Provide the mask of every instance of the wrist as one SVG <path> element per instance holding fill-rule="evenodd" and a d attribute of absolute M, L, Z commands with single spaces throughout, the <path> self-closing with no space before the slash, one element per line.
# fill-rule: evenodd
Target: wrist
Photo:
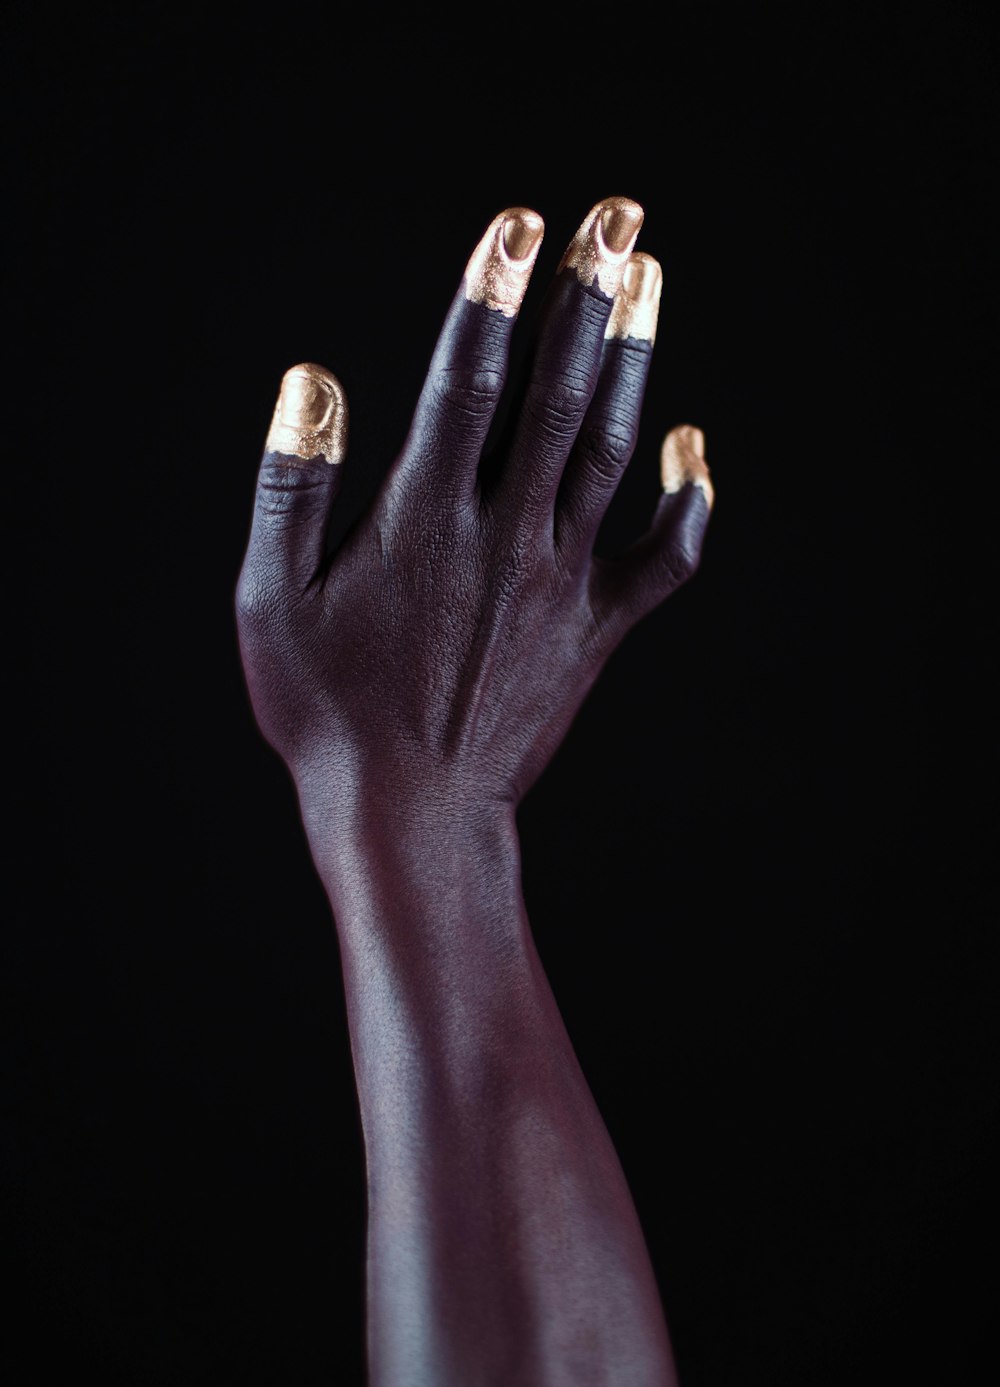
<path fill-rule="evenodd" d="M 318 754 L 288 765 L 297 790 L 301 811 L 310 833 L 336 827 L 339 832 L 369 837 L 372 826 L 384 821 L 408 833 L 426 828 L 454 834 L 487 822 L 503 823 L 512 815 L 515 804 L 506 786 L 493 784 L 481 769 L 449 764 L 445 759 L 407 753 L 395 746 L 388 755 L 373 756 L 338 746 L 334 754 Z"/>
<path fill-rule="evenodd" d="M 458 851 L 471 842 L 499 847 L 516 837 L 515 806 L 462 783 L 435 781 L 429 777 L 423 782 L 392 780 L 377 775 L 347 787 L 316 776 L 295 776 L 301 814 L 312 852 L 321 870 L 334 862 L 422 859 L 429 853 L 449 846 Z"/>
<path fill-rule="evenodd" d="M 334 910 L 338 929 L 391 929 L 396 922 L 410 931 L 441 934 L 502 919 L 508 929 L 524 915 L 520 887 L 520 856 L 514 804 L 491 797 L 464 782 L 428 776 L 423 782 L 377 776 L 361 778 L 349 786 L 323 775 L 296 776 L 302 817 L 313 858 Z"/>

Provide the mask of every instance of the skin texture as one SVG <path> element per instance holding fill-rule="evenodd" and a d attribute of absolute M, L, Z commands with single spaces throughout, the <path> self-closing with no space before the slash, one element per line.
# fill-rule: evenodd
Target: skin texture
<path fill-rule="evenodd" d="M 646 337 L 605 336 L 642 210 L 615 198 L 593 210 L 555 279 L 541 314 L 530 373 L 505 435 L 485 459 L 483 447 L 504 382 L 516 309 L 495 307 L 475 277 L 489 258 L 480 248 L 447 316 L 405 444 L 370 510 L 331 557 L 324 554 L 325 529 L 339 487 L 345 406 L 335 378 L 311 366 L 323 394 L 314 422 L 332 398 L 339 408 L 335 450 L 300 432 L 313 457 L 268 451 L 261 465 L 252 532 L 237 591 L 238 634 L 259 727 L 294 775 L 309 842 L 337 922 L 366 1149 L 369 1188 L 368 1333 L 371 1382 L 378 1386 L 668 1384 L 675 1380 L 666 1329 L 643 1238 L 619 1163 L 581 1072 L 536 955 L 521 896 L 515 808 L 549 761 L 608 656 L 634 623 L 694 572 L 711 504 L 700 431 L 681 426 L 669 436 L 670 478 L 648 533 L 617 561 L 597 560 L 592 551 L 598 525 L 634 447 L 651 349 L 645 304 Z M 506 238 L 520 252 L 535 233 L 527 222 Z"/>

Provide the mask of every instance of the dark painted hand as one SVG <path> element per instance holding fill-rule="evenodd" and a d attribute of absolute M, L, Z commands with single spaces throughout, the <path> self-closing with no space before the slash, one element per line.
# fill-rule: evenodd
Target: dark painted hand
<path fill-rule="evenodd" d="M 631 251 L 643 215 L 636 203 L 614 197 L 593 208 L 568 250 L 543 310 L 531 373 L 503 443 L 483 464 L 483 446 L 505 381 L 510 333 L 541 241 L 541 218 L 520 208 L 497 216 L 472 258 L 443 329 L 406 443 L 372 507 L 331 559 L 324 556 L 324 534 L 339 485 L 346 433 L 346 405 L 337 379 L 314 364 L 294 367 L 285 377 L 260 472 L 251 537 L 237 590 L 239 634 L 252 701 L 261 729 L 292 770 L 300 789 L 334 806 L 373 786 L 394 802 L 468 804 L 483 800 L 516 804 L 550 759 L 608 655 L 631 626 L 691 574 L 697 564 L 712 497 L 699 429 L 673 429 L 663 446 L 663 495 L 649 531 L 620 560 L 600 561 L 591 552 L 597 528 L 633 450 L 655 329 L 661 274 L 654 259 Z"/>

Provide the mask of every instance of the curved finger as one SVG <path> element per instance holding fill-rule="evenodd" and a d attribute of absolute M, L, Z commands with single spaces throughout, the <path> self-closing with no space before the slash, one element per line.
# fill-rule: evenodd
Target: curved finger
<path fill-rule="evenodd" d="M 567 250 L 545 304 L 529 380 L 519 418 L 514 428 L 510 458 L 500 485 L 508 504 L 530 518 L 550 514 L 564 465 L 575 442 L 598 381 L 605 335 L 615 298 L 643 218 L 642 207 L 630 199 L 615 196 L 598 203 L 588 214 Z"/>
<path fill-rule="evenodd" d="M 434 485 L 443 482 L 470 489 L 474 485 L 479 458 L 506 379 L 511 334 L 535 263 L 544 232 L 543 218 L 529 208 L 508 208 L 494 218 L 473 254 L 442 329 L 415 412 L 408 440 L 394 474 L 396 478 L 413 474 L 424 477 L 432 459 Z"/>
<path fill-rule="evenodd" d="M 696 572 L 715 494 L 704 457 L 705 441 L 701 429 L 685 424 L 670 431 L 664 442 L 661 455 L 662 494 L 650 528 L 621 559 L 597 565 L 592 590 L 592 604 L 597 622 L 615 644 L 626 631 Z"/>
<path fill-rule="evenodd" d="M 561 481 L 556 504 L 555 533 L 557 546 L 567 552 L 591 548 L 603 516 L 634 450 L 638 436 L 640 413 L 652 356 L 662 284 L 662 268 L 652 256 L 636 251 L 630 257 L 608 321 L 598 383 Z"/>
<path fill-rule="evenodd" d="M 310 363 L 294 366 L 284 375 L 259 471 L 251 532 L 240 578 L 240 604 L 255 606 L 281 592 L 301 593 L 314 581 L 324 562 L 325 536 L 331 508 L 340 485 L 347 433 L 347 404 L 340 382 L 323 367 Z"/>

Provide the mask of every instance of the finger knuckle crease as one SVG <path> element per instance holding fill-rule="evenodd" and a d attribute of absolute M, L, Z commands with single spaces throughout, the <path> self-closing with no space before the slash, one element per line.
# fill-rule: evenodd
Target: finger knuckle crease
<path fill-rule="evenodd" d="M 258 504 L 266 514 L 284 514 L 296 505 L 298 497 L 326 487 L 330 476 L 324 469 L 330 466 L 326 462 L 312 466 L 297 467 L 286 463 L 274 468 L 265 468 L 261 473 L 258 483 Z"/>
<path fill-rule="evenodd" d="M 533 420 L 549 430 L 559 434 L 576 431 L 589 403 L 590 389 L 574 383 L 562 381 L 545 385 L 539 385 L 531 394 L 527 402 L 527 408 Z"/>
<path fill-rule="evenodd" d="M 697 550 L 682 542 L 676 542 L 667 549 L 664 559 L 667 579 L 672 586 L 679 586 L 693 576 L 699 565 L 700 555 Z"/>
<path fill-rule="evenodd" d="M 587 437 L 585 454 L 590 465 L 603 480 L 616 481 L 629 461 L 634 447 L 634 439 L 631 431 L 621 425 L 615 425 L 606 421 Z"/>
<path fill-rule="evenodd" d="M 653 349 L 653 344 L 647 340 L 632 338 L 618 339 L 623 369 L 629 377 L 638 380 L 644 379 L 648 369 Z"/>
<path fill-rule="evenodd" d="M 442 372 L 435 383 L 436 398 L 448 409 L 479 419 L 493 411 L 505 380 L 502 372 L 485 367 L 463 370 L 450 370 Z"/>

